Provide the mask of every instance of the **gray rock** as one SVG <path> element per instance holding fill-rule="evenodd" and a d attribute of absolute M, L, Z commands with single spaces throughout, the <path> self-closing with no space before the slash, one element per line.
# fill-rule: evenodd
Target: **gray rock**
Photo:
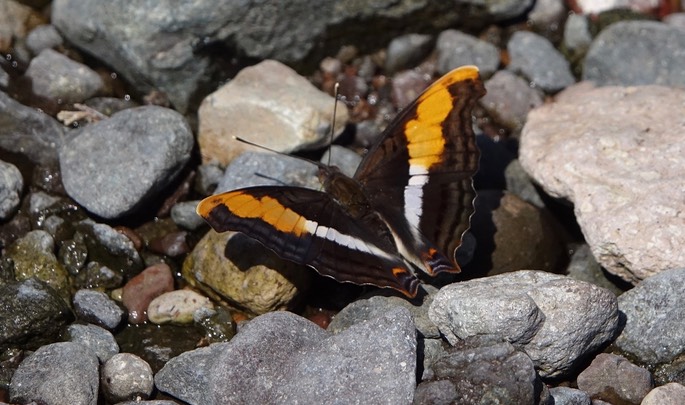
<path fill-rule="evenodd" d="M 330 403 L 334 402 L 347 403 L 373 403 L 382 397 L 382 402 L 390 404 L 408 404 L 412 402 L 416 381 L 416 331 L 409 312 L 404 308 L 395 308 L 376 319 L 350 327 L 345 331 L 326 339 L 319 345 L 304 350 L 298 362 L 281 370 L 281 374 L 287 372 L 291 374 L 283 385 L 276 385 L 275 397 L 277 403 Z"/>
<path fill-rule="evenodd" d="M 685 296 L 680 293 L 681 287 L 685 281 L 685 268 L 662 272 L 643 281 L 634 288 L 621 295 L 618 302 L 619 308 L 626 316 L 626 324 L 615 343 L 619 349 L 630 354 L 642 362 L 647 364 L 668 363 L 684 353 L 685 341 L 685 330 L 682 326 L 685 322 Z"/>
<path fill-rule="evenodd" d="M 374 296 L 370 298 L 357 300 L 348 305 L 335 315 L 328 327 L 327 330 L 334 333 L 339 333 L 356 324 L 365 321 L 371 320 L 377 318 L 397 306 L 403 307 L 409 310 L 412 315 L 415 324 L 418 331 L 423 337 L 432 338 L 436 338 L 440 337 L 440 332 L 433 322 L 428 318 L 428 309 L 435 296 L 427 293 L 424 300 L 419 307 L 403 298 L 392 296 Z"/>
<path fill-rule="evenodd" d="M 570 277 L 574 279 L 588 282 L 611 291 L 618 297 L 624 292 L 615 284 L 609 280 L 599 264 L 594 257 L 588 244 L 581 244 L 572 248 L 573 252 L 570 259 L 567 269 L 566 274 Z"/>
<path fill-rule="evenodd" d="M 453 384 L 456 395 L 455 399 L 447 403 L 491 403 L 514 404 L 531 404 L 538 403 L 538 396 L 542 389 L 542 383 L 536 373 L 533 363 L 529 357 L 514 348 L 511 344 L 482 336 L 468 339 L 447 350 L 446 355 L 436 361 L 433 367 L 436 380 L 449 380 Z M 417 389 L 417 393 L 421 394 L 422 386 L 434 384 L 436 382 L 422 382 Z M 424 399 L 415 397 L 414 403 L 427 403 Z M 451 387 L 444 387 L 448 393 L 454 392 Z M 435 387 L 427 391 L 434 393 Z"/>
<path fill-rule="evenodd" d="M 195 230 L 205 224 L 204 220 L 197 214 L 196 210 L 199 200 L 192 201 L 186 201 L 175 204 L 172 208 L 170 214 L 172 219 L 176 225 L 189 230 Z"/>
<path fill-rule="evenodd" d="M 98 358 L 101 363 L 105 363 L 113 356 L 119 353 L 119 347 L 112 333 L 101 327 L 94 325 L 88 325 L 72 324 L 67 328 L 66 337 L 68 341 L 81 344 L 92 350 Z"/>
<path fill-rule="evenodd" d="M 9 389 L 10 401 L 16 403 L 27 403 L 33 401 L 44 404 L 73 404 L 96 405 L 98 394 L 98 359 L 88 348 L 78 343 L 66 342 L 60 342 L 41 347 L 22 362 L 14 374 Z"/>
<path fill-rule="evenodd" d="M 459 31 L 450 29 L 442 32 L 437 38 L 436 51 L 438 56 L 437 65 L 437 70 L 440 74 L 444 74 L 455 68 L 465 65 L 475 65 L 479 68 L 481 76 L 486 78 L 492 75 L 498 68 L 500 61 L 499 50 L 493 45 L 477 38 Z"/>
<path fill-rule="evenodd" d="M 432 49 L 434 41 L 432 35 L 419 34 L 413 33 L 400 36 L 393 39 L 388 45 L 386 53 L 385 68 L 387 74 L 391 74 L 401 70 L 411 68 L 419 64 L 421 60 L 425 58 Z"/>
<path fill-rule="evenodd" d="M 518 159 L 514 159 L 506 166 L 505 173 L 506 189 L 515 195 L 539 208 L 544 208 L 545 205 L 539 193 L 529 175 L 525 172 Z"/>
<path fill-rule="evenodd" d="M 192 98 L 201 88 L 206 87 L 213 73 L 226 64 L 225 58 L 212 57 L 217 46 L 223 55 L 243 55 L 253 60 L 275 59 L 291 65 L 302 64 L 304 60 L 320 60 L 323 55 L 344 45 L 353 44 L 369 51 L 385 46 L 391 39 L 408 32 L 432 32 L 464 22 L 479 26 L 520 16 L 532 5 L 533 0 L 512 0 L 480 3 L 475 7 L 469 3 L 456 7 L 453 3 L 406 0 L 384 0 L 376 2 L 343 2 L 332 0 L 318 2 L 313 13 L 311 3 L 303 0 L 291 0 L 275 3 L 252 0 L 239 2 L 225 0 L 220 2 L 196 1 L 184 4 L 180 11 L 176 2 L 167 0 L 153 4 L 134 4 L 126 1 L 104 4 L 74 0 L 56 0 L 52 6 L 52 21 L 70 42 L 100 59 L 128 80 L 134 88 L 146 91 L 155 88 L 167 93 L 173 104 L 180 111 L 185 113 Z"/>
<path fill-rule="evenodd" d="M 116 405 L 179 405 L 179 403 L 171 400 L 151 400 L 147 401 L 143 400 L 141 401 L 135 400 L 137 401 L 126 401 L 117 403 Z"/>
<path fill-rule="evenodd" d="M 27 156 L 32 162 L 44 164 L 58 162 L 58 149 L 63 145 L 64 128 L 60 123 L 48 115 L 36 109 L 22 105 L 4 93 L 0 91 L 0 122 L 4 123 L 0 127 L 0 148 Z"/>
<path fill-rule="evenodd" d="M 13 164 L 2 161 L 0 161 L 0 220 L 6 220 L 13 214 L 19 205 L 23 188 L 23 177 L 17 168 Z"/>
<path fill-rule="evenodd" d="M 105 120 L 89 125 L 67 143 L 60 151 L 60 164 L 64 185 L 68 195 L 94 214 L 111 219 L 130 213 L 171 182 L 189 159 L 194 140 L 191 130 L 183 117 L 175 111 L 155 106 L 148 106 L 124 110 Z"/>
<path fill-rule="evenodd" d="M 104 396 L 112 403 L 137 399 L 147 399 L 151 394 L 154 388 L 154 382 L 152 370 L 148 363 L 136 355 L 129 353 L 121 353 L 113 356 L 105 363 L 102 369 L 102 388 Z"/>
<path fill-rule="evenodd" d="M 654 386 L 650 372 L 631 363 L 623 357 L 606 353 L 600 353 L 585 370 L 580 373 L 577 378 L 578 389 L 588 393 L 591 398 L 605 401 L 612 404 L 639 404 L 646 395 Z"/>
<path fill-rule="evenodd" d="M 486 94 L 479 102 L 498 123 L 510 129 L 516 133 L 520 131 L 525 123 L 528 112 L 534 108 L 543 104 L 543 98 L 541 93 L 537 90 L 531 87 L 526 81 L 507 70 L 501 70 L 494 74 L 490 79 L 485 82 Z"/>
<path fill-rule="evenodd" d="M 553 405 L 591 405 L 592 401 L 590 397 L 586 392 L 576 389 L 568 387 L 554 387 L 549 389 L 550 394 L 554 400 Z"/>
<path fill-rule="evenodd" d="M 350 177 L 354 176 L 357 168 L 362 159 L 360 155 L 349 149 L 338 145 L 331 145 L 329 149 L 328 148 L 319 161 L 324 164 L 329 164 L 329 155 L 331 155 L 330 161 L 330 165 L 338 167 L 343 173 Z"/>
<path fill-rule="evenodd" d="M 273 312 L 258 317 L 246 324 L 230 342 L 214 344 L 208 347 L 185 353 L 169 361 L 154 378 L 159 389 L 191 404 L 266 403 L 372 403 L 383 397 L 383 403 L 410 403 L 414 392 L 416 351 L 414 326 L 408 311 L 402 308 L 397 308 L 376 319 L 358 324 L 334 336 L 303 318 L 288 312 Z"/>
<path fill-rule="evenodd" d="M 44 49 L 32 60 L 24 75 L 31 81 L 33 92 L 40 96 L 55 100 L 59 103 L 67 104 L 82 101 L 96 94 L 105 85 L 98 74 L 87 66 L 72 60 L 62 54 L 51 49 Z"/>
<path fill-rule="evenodd" d="M 87 322 L 99 325 L 107 329 L 112 330 L 116 328 L 123 320 L 124 312 L 115 302 L 102 292 L 94 290 L 82 289 L 76 292 L 73 299 L 74 311 L 79 318 Z"/>
<path fill-rule="evenodd" d="M 511 60 L 508 69 L 521 74 L 531 81 L 532 85 L 539 88 L 548 93 L 553 93 L 563 89 L 575 82 L 568 63 L 560 52 L 556 50 L 549 40 L 533 32 L 517 31 L 508 42 L 507 47 Z"/>
<path fill-rule="evenodd" d="M 41 25 L 33 29 L 26 37 L 26 47 L 35 55 L 39 54 L 42 50 L 54 48 L 61 46 L 64 42 L 62 37 L 54 26 L 49 24 Z"/>
<path fill-rule="evenodd" d="M 61 201 L 62 201 L 62 198 L 48 194 L 42 191 L 37 191 L 30 194 L 29 199 L 29 212 L 34 215 L 37 216 L 42 214 L 41 211 L 44 211 L 48 208 Z"/>
<path fill-rule="evenodd" d="M 321 187 L 317 177 L 317 166 L 304 161 L 286 156 L 268 153 L 245 152 L 239 156 L 228 165 L 221 180 L 218 185 L 215 194 L 232 190 L 239 188 L 262 185 L 286 185 L 307 187 L 317 189 Z"/>
<path fill-rule="evenodd" d="M 592 42 L 592 36 L 590 32 L 589 21 L 586 15 L 572 13 L 568 17 L 564 29 L 563 45 L 565 49 L 575 55 L 584 55 L 589 48 Z"/>
<path fill-rule="evenodd" d="M 568 13 L 563 0 L 536 0 L 532 8 L 528 13 L 528 20 L 534 27 L 542 30 L 557 31 Z"/>
<path fill-rule="evenodd" d="M 190 404 L 195 405 L 209 404 L 209 394 L 207 390 L 216 360 L 223 352 L 231 350 L 229 343 L 216 343 L 205 347 L 186 352 L 169 360 L 154 378 L 155 385 L 158 389 Z"/>
<path fill-rule="evenodd" d="M 685 31 L 681 29 L 658 22 L 648 21 L 626 21 L 613 24 L 606 28 L 595 38 L 584 60 L 583 79 L 593 81 L 599 85 L 634 85 L 657 84 L 669 86 L 685 86 L 685 72 L 682 68 L 685 63 Z M 632 63 L 625 63 L 628 59 Z"/>
<path fill-rule="evenodd" d="M 568 199 L 573 203 L 577 221 L 597 260 L 608 272 L 634 284 L 661 271 L 681 267 L 685 261 L 685 250 L 676 247 L 685 245 L 685 218 L 677 213 L 684 209 L 685 191 L 679 178 L 685 167 L 680 157 L 685 149 L 680 128 L 685 125 L 685 117 L 680 106 L 685 105 L 685 93 L 682 89 L 659 86 L 593 88 L 585 81 L 559 94 L 555 102 L 546 104 L 530 112 L 520 140 L 519 159 L 526 172 L 550 195 Z M 631 232 L 616 232 L 617 228 Z"/>
<path fill-rule="evenodd" d="M 614 338 L 618 325 L 618 314 L 616 298 L 611 292 L 591 284 L 549 273 L 534 271 L 521 271 L 480 279 L 471 280 L 443 287 L 436 296 L 429 310 L 430 318 L 453 345 L 468 336 L 487 335 L 501 336 L 529 355 L 534 362 L 541 376 L 554 378 L 567 375 L 589 355 Z"/>
<path fill-rule="evenodd" d="M 657 387 L 650 391 L 642 400 L 641 405 L 676 405 L 685 403 L 685 386 L 678 383 L 672 382 L 659 387 Z"/>
<path fill-rule="evenodd" d="M 17 346 L 29 349 L 34 349 L 48 343 L 54 342 L 57 338 L 60 328 L 74 318 L 65 302 L 55 291 L 46 284 L 35 279 L 31 278 L 21 282 L 0 283 L 0 351 L 4 351 L 8 346 Z"/>
<path fill-rule="evenodd" d="M 218 165 L 218 161 L 205 164 L 201 164 L 198 168 L 195 190 L 204 195 L 210 195 L 215 189 L 217 185 L 223 176 L 224 170 Z"/>

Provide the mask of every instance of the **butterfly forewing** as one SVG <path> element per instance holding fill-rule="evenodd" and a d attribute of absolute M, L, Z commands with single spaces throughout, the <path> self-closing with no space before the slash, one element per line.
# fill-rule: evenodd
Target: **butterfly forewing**
<path fill-rule="evenodd" d="M 485 92 L 476 67 L 462 67 L 447 74 L 433 84 L 400 114 L 386 129 L 380 141 L 369 153 L 361 163 L 354 177 L 361 182 L 373 207 L 385 216 L 398 216 L 398 210 L 404 219 L 404 223 L 394 222 L 395 233 L 410 255 L 422 262 L 429 273 L 459 270 L 454 257 L 455 250 L 460 244 L 462 234 L 468 228 L 475 195 L 471 180 L 478 167 L 479 154 L 472 128 L 471 110 L 476 102 Z M 435 246 L 438 254 L 429 254 Z M 432 262 L 426 261 L 425 257 L 431 258 Z M 445 265 L 446 259 L 451 265 Z"/>

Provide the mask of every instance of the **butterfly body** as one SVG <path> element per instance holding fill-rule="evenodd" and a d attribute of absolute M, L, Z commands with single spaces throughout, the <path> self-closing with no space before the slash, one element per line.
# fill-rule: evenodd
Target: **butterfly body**
<path fill-rule="evenodd" d="M 420 268 L 429 275 L 460 271 L 455 259 L 455 252 L 461 241 L 461 236 L 468 228 L 475 195 L 471 179 L 477 168 L 479 155 L 471 127 L 471 107 L 484 92 L 476 67 L 463 67 L 450 72 L 432 85 L 409 106 L 386 128 L 379 141 L 368 153 L 351 179 L 333 167 L 319 167 L 324 191 L 282 186 L 249 187 L 209 197 L 199 204 L 197 211 L 217 231 L 239 231 L 257 240 L 284 258 L 312 267 L 322 274 L 340 281 L 394 288 L 410 297 L 416 296 L 419 282 L 414 269 Z"/>

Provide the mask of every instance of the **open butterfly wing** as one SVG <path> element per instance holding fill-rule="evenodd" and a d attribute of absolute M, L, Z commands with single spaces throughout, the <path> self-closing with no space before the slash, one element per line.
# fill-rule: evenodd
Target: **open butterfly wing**
<path fill-rule="evenodd" d="M 331 277 L 339 281 L 393 288 L 412 298 L 416 295 L 419 282 L 398 254 L 397 249 L 391 242 L 379 236 L 383 230 L 377 230 L 360 220 L 351 218 L 342 207 L 327 194 L 306 188 L 265 186 L 241 189 L 205 198 L 197 207 L 197 211 L 217 232 L 234 231 L 245 233 L 285 259 L 312 267 L 322 275 Z"/>
<path fill-rule="evenodd" d="M 429 274 L 445 271 L 459 271 L 455 258 L 455 250 L 460 245 L 463 232 L 468 229 L 475 193 L 472 184 L 472 178 L 478 168 L 479 154 L 472 128 L 471 112 L 476 101 L 486 93 L 476 67 L 468 66 L 453 70 L 434 83 L 411 104 L 403 110 L 384 132 L 379 143 L 372 148 L 358 168 L 355 177 L 362 185 L 373 207 L 385 217 L 403 216 L 405 221 L 390 221 L 397 227 L 393 230 L 413 257 L 423 263 Z"/>

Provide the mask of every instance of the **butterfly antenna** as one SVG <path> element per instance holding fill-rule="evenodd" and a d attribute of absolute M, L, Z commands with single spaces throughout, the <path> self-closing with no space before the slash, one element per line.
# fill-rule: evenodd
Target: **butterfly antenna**
<path fill-rule="evenodd" d="M 322 163 L 308 159 L 298 156 L 289 154 L 272 149 L 267 147 L 247 140 L 243 138 L 237 136 L 233 136 L 233 140 L 234 139 L 239 142 L 262 149 L 269 152 L 293 158 L 313 164 L 319 167 L 325 166 Z"/>
<path fill-rule="evenodd" d="M 334 138 L 336 121 L 337 113 L 337 108 L 339 96 L 339 87 L 340 83 L 336 81 L 334 88 L 334 99 L 333 114 L 330 133 L 330 138 L 329 145 L 327 166 L 330 166 L 331 162 L 332 148 L 331 148 Z"/>

